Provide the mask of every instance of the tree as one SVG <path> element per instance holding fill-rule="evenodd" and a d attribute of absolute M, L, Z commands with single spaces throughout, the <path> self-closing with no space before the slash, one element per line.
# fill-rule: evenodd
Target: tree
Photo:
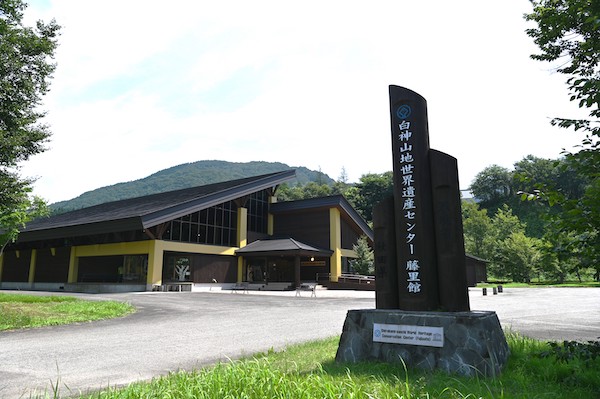
<path fill-rule="evenodd" d="M 363 175 L 355 185 L 347 190 L 345 195 L 355 208 L 363 217 L 368 222 L 372 222 L 372 210 L 375 205 L 387 197 L 393 195 L 393 172 L 389 171 L 381 174 L 376 174 L 372 173 Z"/>
<path fill-rule="evenodd" d="M 2 0 L 0 4 L 0 212 L 1 248 L 14 239 L 26 222 L 43 208 L 38 198 L 30 198 L 32 180 L 20 177 L 19 170 L 20 164 L 34 155 L 44 151 L 44 146 L 50 135 L 48 126 L 38 121 L 46 114 L 39 109 L 42 97 L 49 89 L 49 82 L 56 66 L 50 62 L 57 45 L 57 36 L 60 28 L 53 19 L 48 25 L 38 21 L 35 29 L 23 26 L 22 19 L 26 5 L 20 0 Z M 34 211 L 29 213 L 28 208 L 33 206 Z"/>
<path fill-rule="evenodd" d="M 506 239 L 508 237 L 513 233 L 525 233 L 525 225 L 517 216 L 513 214 L 512 209 L 509 208 L 508 205 L 503 205 L 502 209 L 498 209 L 493 219 L 492 224 L 495 237 L 500 240 Z"/>
<path fill-rule="evenodd" d="M 541 264 L 542 254 L 539 248 L 540 240 L 526 236 L 522 231 L 511 233 L 506 239 L 499 241 L 493 259 L 493 271 L 496 276 L 504 278 L 510 278 L 512 281 L 529 283 L 533 274 L 539 270 Z"/>
<path fill-rule="evenodd" d="M 505 204 L 509 206 L 515 215 L 526 224 L 526 234 L 531 237 L 542 238 L 546 232 L 550 215 L 561 213 L 560 206 L 550 207 L 548 203 L 543 201 L 533 201 L 542 191 L 547 192 L 551 189 L 561 193 L 566 197 L 574 199 L 582 197 L 589 183 L 585 176 L 578 175 L 574 169 L 569 166 L 564 158 L 556 159 L 546 159 L 529 155 L 514 164 L 514 169 L 510 170 L 493 165 L 486 168 L 478 174 L 472 185 L 472 189 L 481 201 L 481 207 L 487 209 L 490 217 Z"/>
<path fill-rule="evenodd" d="M 577 119 L 557 117 L 552 120 L 552 124 L 585 132 L 586 136 L 582 141 L 578 152 L 565 152 L 565 164 L 579 175 L 585 177 L 588 183 L 581 198 L 573 198 L 560 191 L 551 188 L 540 190 L 539 197 L 561 207 L 561 213 L 554 218 L 555 225 L 563 232 L 570 232 L 580 238 L 580 244 L 585 250 L 583 254 L 588 262 L 596 265 L 596 275 L 600 277 L 600 234 L 599 230 L 600 210 L 600 132 L 600 41 L 597 36 L 600 31 L 600 2 L 596 0 L 532 0 L 533 12 L 525 15 L 526 20 L 535 22 L 537 26 L 526 31 L 541 51 L 530 56 L 534 59 L 547 62 L 561 62 L 556 68 L 557 72 L 565 75 L 571 101 L 578 101 L 578 106 L 588 111 L 589 119 Z"/>
<path fill-rule="evenodd" d="M 328 196 L 335 194 L 332 189 L 332 187 L 326 184 L 320 184 L 311 181 L 303 185 L 298 185 L 290 186 L 284 183 L 285 184 L 280 185 L 277 191 L 277 197 L 279 201 L 290 201 L 314 198 Z"/>
<path fill-rule="evenodd" d="M 524 16 L 526 20 L 535 22 L 537 26 L 526 31 L 540 49 L 541 53 L 530 55 L 535 60 L 551 62 L 560 60 L 560 65 L 556 68 L 557 72 L 566 75 L 571 101 L 579 100 L 579 108 L 589 108 L 591 120 L 556 118 L 552 122 L 562 127 L 573 127 L 577 130 L 582 129 L 596 136 L 600 135 L 600 127 L 597 122 L 600 117 L 600 42 L 597 35 L 600 30 L 600 3 L 596 0 L 532 0 L 533 12 Z"/>
<path fill-rule="evenodd" d="M 584 266 L 580 260 L 578 242 L 577 237 L 567 233 L 562 233 L 549 230 L 545 237 L 541 248 L 543 255 L 541 270 L 546 278 L 562 283 L 564 282 L 570 273 L 576 273 L 581 283 L 581 275 L 580 271 Z"/>
<path fill-rule="evenodd" d="M 27 222 L 35 218 L 49 215 L 49 210 L 45 202 L 39 197 L 35 196 L 31 198 L 29 197 L 30 189 L 26 188 L 19 194 L 21 198 L 15 198 L 14 204 L 10 210 L 5 210 L 7 207 L 2 204 L 0 214 L 0 226 L 2 229 L 0 232 L 0 256 L 2 254 L 7 244 L 8 244 L 16 239 L 20 231 Z"/>
<path fill-rule="evenodd" d="M 490 242 L 493 238 L 492 222 L 485 209 L 480 209 L 476 203 L 462 200 L 463 233 L 464 232 L 465 251 L 470 254 L 487 260 L 491 256 L 490 249 Z"/>
<path fill-rule="evenodd" d="M 541 242 L 535 238 L 527 237 L 525 234 L 526 227 L 506 204 L 497 210 L 491 221 L 491 228 L 488 236 L 485 237 L 486 247 L 486 258 L 490 260 L 489 269 L 490 273 L 499 278 L 508 278 L 518 282 L 529 282 L 533 272 L 538 270 L 540 260 L 542 255 L 539 249 Z"/>
<path fill-rule="evenodd" d="M 304 199 L 323 197 L 332 195 L 332 190 L 331 186 L 323 183 L 319 184 L 315 182 L 309 182 L 303 186 L 304 195 Z"/>
<path fill-rule="evenodd" d="M 358 239 L 356 244 L 353 244 L 353 249 L 358 257 L 350 261 L 350 265 L 355 272 L 361 275 L 372 275 L 374 272 L 374 255 L 368 243 L 367 237 L 363 235 Z"/>
<path fill-rule="evenodd" d="M 345 168 L 343 166 L 338 179 L 333 183 L 332 188 L 332 194 L 335 195 L 345 195 L 348 190 L 351 186 L 348 182 L 348 176 Z"/>
<path fill-rule="evenodd" d="M 481 201 L 482 207 L 487 209 L 492 215 L 511 195 L 511 185 L 512 177 L 510 171 L 503 167 L 496 165 L 491 165 L 478 173 L 471 184 L 470 189 L 474 196 Z"/>
<path fill-rule="evenodd" d="M 560 177 L 559 169 L 556 165 L 558 161 L 528 155 L 520 161 L 516 162 L 512 173 L 512 192 L 516 194 L 512 196 L 507 202 L 512 209 L 515 215 L 526 224 L 527 228 L 526 234 L 533 237 L 540 238 L 544 235 L 547 222 L 547 216 L 550 211 L 550 207 L 539 201 L 525 201 L 521 199 L 521 195 L 525 193 L 534 193 L 541 187 L 548 184 L 556 186 Z"/>

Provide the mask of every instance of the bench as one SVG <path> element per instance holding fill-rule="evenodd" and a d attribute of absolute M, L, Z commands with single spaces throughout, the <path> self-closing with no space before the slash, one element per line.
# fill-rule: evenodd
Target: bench
<path fill-rule="evenodd" d="M 301 283 L 300 286 L 296 287 L 296 296 L 301 296 L 301 291 L 311 291 L 311 297 L 316 297 L 316 290 L 317 284 L 316 282 L 312 283 Z"/>
<path fill-rule="evenodd" d="M 162 291 L 176 291 L 180 292 L 185 291 L 192 291 L 192 288 L 193 282 L 169 282 L 171 283 L 166 283 L 162 285 Z M 187 287 L 184 290 L 183 287 Z"/>
<path fill-rule="evenodd" d="M 241 283 L 236 283 L 236 284 L 232 286 L 231 291 L 232 289 L 232 293 L 237 291 L 242 290 L 242 293 L 248 293 L 248 289 L 249 283 L 247 282 L 239 282 Z"/>

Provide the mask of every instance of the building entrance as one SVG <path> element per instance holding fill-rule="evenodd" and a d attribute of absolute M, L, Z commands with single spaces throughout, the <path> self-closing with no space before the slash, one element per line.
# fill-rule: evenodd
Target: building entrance
<path fill-rule="evenodd" d="M 257 258 L 253 257 L 247 259 L 244 273 L 245 281 L 253 283 L 278 282 L 294 282 L 294 270 L 293 259 L 289 259 L 280 257 L 276 258 Z"/>

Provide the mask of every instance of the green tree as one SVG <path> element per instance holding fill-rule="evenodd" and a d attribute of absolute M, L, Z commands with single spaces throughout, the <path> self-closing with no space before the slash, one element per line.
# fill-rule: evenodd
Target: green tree
<path fill-rule="evenodd" d="M 565 164 L 577 174 L 586 178 L 588 184 L 580 197 L 574 198 L 559 190 L 550 188 L 540 192 L 540 197 L 560 206 L 562 212 L 554 218 L 554 225 L 559 231 L 570 232 L 579 238 L 579 244 L 584 251 L 581 255 L 586 257 L 586 262 L 596 265 L 596 275 L 600 278 L 600 223 L 600 133 L 600 42 L 599 38 L 600 26 L 600 3 L 596 0 L 532 0 L 533 11 L 525 16 L 526 20 L 535 22 L 536 27 L 527 30 L 527 34 L 532 37 L 540 52 L 531 56 L 535 60 L 560 64 L 554 69 L 559 73 L 565 75 L 571 101 L 577 101 L 580 108 L 588 111 L 589 119 L 555 118 L 550 123 L 565 128 L 573 128 L 586 134 L 577 153 L 565 152 Z"/>
<path fill-rule="evenodd" d="M 515 215 L 526 224 L 526 234 L 533 237 L 540 238 L 545 234 L 547 222 L 547 216 L 550 211 L 550 207 L 539 201 L 523 201 L 520 194 L 527 193 L 534 193 L 543 186 L 549 184 L 556 185 L 559 179 L 559 170 L 556 165 L 557 161 L 528 155 L 520 161 L 516 162 L 512 173 L 512 192 L 516 194 L 512 196 L 507 202 L 512 209 Z"/>
<path fill-rule="evenodd" d="M 0 214 L 0 225 L 2 229 L 0 232 L 0 254 L 1 256 L 6 246 L 17 238 L 20 230 L 24 227 L 26 223 L 35 218 L 49 215 L 49 210 L 45 202 L 38 196 L 29 197 L 30 189 L 25 187 L 20 194 L 21 198 L 16 198 L 14 206 L 8 211 L 4 211 L 5 207 L 3 205 Z"/>
<path fill-rule="evenodd" d="M 319 184 L 315 182 L 310 182 L 303 186 L 304 195 L 304 199 L 323 197 L 332 195 L 332 189 L 330 185 L 324 184 Z"/>
<path fill-rule="evenodd" d="M 487 257 L 491 262 L 489 265 L 489 271 L 495 276 L 501 278 L 507 278 L 522 282 L 524 278 L 530 279 L 530 269 L 524 265 L 524 259 L 528 258 L 532 243 L 525 234 L 525 226 L 507 205 L 503 205 L 496 213 L 492 219 L 492 225 L 490 237 L 487 248 Z M 513 253 L 510 251 L 518 251 L 518 253 Z"/>
<path fill-rule="evenodd" d="M 277 200 L 281 202 L 288 201 L 298 200 L 303 199 L 303 195 L 304 195 L 302 187 L 303 186 L 297 185 L 290 186 L 288 183 L 282 183 L 277 189 L 276 194 Z"/>
<path fill-rule="evenodd" d="M 480 209 L 476 203 L 467 201 L 462 201 L 462 207 L 463 227 L 465 247 L 465 251 L 470 254 L 485 259 L 489 259 L 491 255 L 490 251 L 491 243 L 493 240 L 493 228 L 492 221 L 485 209 Z"/>
<path fill-rule="evenodd" d="M 533 12 L 525 15 L 526 20 L 535 22 L 537 26 L 526 31 L 540 49 L 540 53 L 531 55 L 534 60 L 550 62 L 560 61 L 556 71 L 566 76 L 571 101 L 578 100 L 579 108 L 588 108 L 591 120 L 556 118 L 551 123 L 566 127 L 573 127 L 577 130 L 582 129 L 589 132 L 597 138 L 600 133 L 598 122 L 600 115 L 600 42 L 597 37 L 600 30 L 600 3 L 596 0 L 531 0 L 533 7 Z"/>
<path fill-rule="evenodd" d="M 529 283 L 534 273 L 538 271 L 540 267 L 542 258 L 542 253 L 539 248 L 540 240 L 527 236 L 521 231 L 511 233 L 507 238 L 498 242 L 493 259 L 493 272 L 497 277 L 506 278 L 510 278 L 512 281 Z"/>
<path fill-rule="evenodd" d="M 356 244 L 353 244 L 353 249 L 358 257 L 350 261 L 350 265 L 355 272 L 361 275 L 373 275 L 374 271 L 374 256 L 373 252 L 368 243 L 367 237 L 363 235 L 358 239 Z"/>
<path fill-rule="evenodd" d="M 568 164 L 564 158 L 556 160 L 539 158 L 530 155 L 514 164 L 513 179 L 513 190 L 517 195 L 511 197 L 508 203 L 518 217 L 527 224 L 527 235 L 542 238 L 547 231 L 549 219 L 561 215 L 562 209 L 558 204 L 551 208 L 548 203 L 543 201 L 530 201 L 535 199 L 542 193 L 551 190 L 562 193 L 565 198 L 577 199 L 583 196 L 589 183 L 585 176 L 581 176 L 572 168 Z"/>
<path fill-rule="evenodd" d="M 579 253 L 580 249 L 577 237 L 570 233 L 555 232 L 550 230 L 546 235 L 542 244 L 541 249 L 543 253 L 543 261 L 540 269 L 544 274 L 545 278 L 561 283 L 565 281 L 571 272 L 578 276 L 581 283 L 581 271 L 585 266 L 580 259 Z"/>
<path fill-rule="evenodd" d="M 332 194 L 335 195 L 345 195 L 348 190 L 351 186 L 348 182 L 348 178 L 347 173 L 344 167 L 343 166 L 340 175 L 337 180 L 333 183 L 332 188 Z"/>
<path fill-rule="evenodd" d="M 303 185 L 298 185 L 290 186 L 286 184 L 280 185 L 277 191 L 277 197 L 279 201 L 290 201 L 314 198 L 328 196 L 335 194 L 333 191 L 332 187 L 326 184 L 319 184 L 315 182 L 309 182 Z"/>
<path fill-rule="evenodd" d="M 512 179 L 511 172 L 506 168 L 496 165 L 491 165 L 478 173 L 469 188 L 475 197 L 481 201 L 481 206 L 489 211 L 490 216 L 506 202 L 512 193 L 511 187 Z"/>
<path fill-rule="evenodd" d="M 492 220 L 494 235 L 499 241 L 505 239 L 513 233 L 525 233 L 525 225 L 512 211 L 507 205 L 503 205 L 502 208 L 497 210 L 497 211 Z"/>
<path fill-rule="evenodd" d="M 372 173 L 363 175 L 355 185 L 346 191 L 346 197 L 360 214 L 364 217 L 367 222 L 372 222 L 372 210 L 375 205 L 387 197 L 393 195 L 393 172 L 389 171 L 381 174 L 376 174 Z"/>
<path fill-rule="evenodd" d="M 42 97 L 49 89 L 49 82 L 56 66 L 49 60 L 53 57 L 57 44 L 56 38 L 60 28 L 53 19 L 48 25 L 38 20 L 36 28 L 24 27 L 22 20 L 26 5 L 20 0 L 1 0 L 0 5 L 0 216 L 0 229 L 2 233 L 1 249 L 9 242 L 15 239 L 18 232 L 30 218 L 39 213 L 36 209 L 43 209 L 38 198 L 30 198 L 32 180 L 20 176 L 18 167 L 32 156 L 45 150 L 45 145 L 50 135 L 49 127 L 39 121 L 46 114 L 39 110 Z M 34 207 L 33 213 L 28 211 L 28 207 Z"/>

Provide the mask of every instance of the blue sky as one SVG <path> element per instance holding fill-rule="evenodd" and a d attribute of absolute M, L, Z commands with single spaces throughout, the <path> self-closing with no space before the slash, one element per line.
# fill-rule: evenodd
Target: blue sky
<path fill-rule="evenodd" d="M 524 32 L 527 26 L 521 15 L 531 10 L 529 0 L 498 2 L 472 0 L 456 2 L 388 0 L 374 2 L 342 1 L 203 1 L 31 0 L 26 13 L 27 23 L 54 18 L 63 27 L 56 56 L 58 68 L 43 105 L 53 132 L 48 151 L 23 164 L 22 174 L 38 177 L 34 193 L 52 202 L 69 199 L 98 187 L 142 178 L 164 168 L 198 160 L 215 159 L 239 162 L 261 160 L 319 169 L 336 179 L 344 168 L 352 183 L 367 173 L 381 173 L 392 169 L 388 95 L 388 84 L 408 87 L 427 98 L 431 147 L 457 157 L 461 187 L 466 188 L 478 172 L 494 163 L 508 168 L 528 154 L 552 159 L 582 140 L 579 135 L 550 126 L 549 117 L 581 115 L 569 100 L 563 78 L 548 65 L 528 59 L 537 49 Z"/>

